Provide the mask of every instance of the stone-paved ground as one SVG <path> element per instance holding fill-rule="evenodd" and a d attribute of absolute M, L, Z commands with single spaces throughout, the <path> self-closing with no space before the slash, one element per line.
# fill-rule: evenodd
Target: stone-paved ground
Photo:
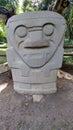
<path fill-rule="evenodd" d="M 17 93 L 14 91 L 12 86 L 13 84 L 11 78 L 10 80 L 7 74 L 0 75 L 0 88 L 5 87 L 3 86 L 7 87 L 3 90 L 0 89 L 0 130 L 73 130 L 73 80 L 69 77 L 72 76 L 73 72 L 73 71 L 71 68 L 71 72 L 69 76 L 68 76 L 68 72 L 66 76 L 65 75 L 65 71 L 63 76 L 62 71 L 59 75 L 59 77 L 57 80 L 57 85 L 58 89 L 57 93 L 48 95 L 44 95 L 41 101 L 37 103 L 38 102 L 33 102 L 32 97 L 32 95 L 21 95 Z M 61 75 L 62 73 L 62 77 Z M 66 78 L 68 77 L 68 79 Z M 65 70 L 66 72 L 66 69 Z"/>

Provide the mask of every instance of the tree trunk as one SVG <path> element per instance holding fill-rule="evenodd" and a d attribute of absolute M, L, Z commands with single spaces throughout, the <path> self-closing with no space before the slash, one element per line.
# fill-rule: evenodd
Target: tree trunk
<path fill-rule="evenodd" d="M 65 10 L 69 5 L 69 0 L 59 0 L 55 1 L 54 3 L 51 3 L 53 4 L 49 6 L 49 10 L 56 12 L 62 15 L 64 15 Z"/>

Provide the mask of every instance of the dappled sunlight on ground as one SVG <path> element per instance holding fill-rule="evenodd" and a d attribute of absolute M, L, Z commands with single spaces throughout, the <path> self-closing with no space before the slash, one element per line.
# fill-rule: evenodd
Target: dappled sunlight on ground
<path fill-rule="evenodd" d="M 62 71 L 64 70 L 59 70 L 58 73 L 58 78 L 64 78 L 70 80 L 72 80 L 73 82 L 73 75 L 68 73 L 69 72 Z"/>
<path fill-rule="evenodd" d="M 63 78 L 68 80 L 73 81 L 73 64 L 63 64 L 61 69 L 58 70 L 58 75 L 57 73 L 58 78 Z"/>
<path fill-rule="evenodd" d="M 4 83 L 0 85 L 0 94 L 8 85 L 8 83 Z"/>

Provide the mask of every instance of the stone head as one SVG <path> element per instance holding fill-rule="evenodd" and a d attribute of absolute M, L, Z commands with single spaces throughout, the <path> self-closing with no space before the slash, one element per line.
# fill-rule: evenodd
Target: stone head
<path fill-rule="evenodd" d="M 43 66 L 48 63 L 56 52 L 58 48 L 62 42 L 64 36 L 65 28 L 65 23 L 66 25 L 64 18 L 60 15 L 56 13 L 48 11 L 40 11 L 38 12 L 29 12 L 22 14 L 16 15 L 18 16 L 12 16 L 14 17 L 10 18 L 7 24 L 7 36 L 9 43 L 8 41 L 9 46 L 13 46 L 13 47 L 18 54 L 22 59 L 28 66 L 33 68 L 37 67 L 38 68 Z"/>

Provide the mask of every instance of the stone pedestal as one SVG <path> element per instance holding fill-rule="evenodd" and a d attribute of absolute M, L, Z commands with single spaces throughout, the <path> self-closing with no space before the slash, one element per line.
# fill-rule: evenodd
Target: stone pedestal
<path fill-rule="evenodd" d="M 56 85 L 57 73 L 58 68 L 60 68 L 62 64 L 62 60 L 64 49 L 63 50 L 64 39 L 64 35 L 65 27 L 66 23 L 64 18 L 60 15 L 54 12 L 46 11 L 41 11 L 37 12 L 29 12 L 22 14 L 17 15 L 10 18 L 7 24 L 7 39 L 8 43 L 7 54 L 8 64 L 12 71 L 14 86 L 15 91 L 20 92 L 18 93 L 23 93 L 28 94 L 26 93 L 33 94 L 42 94 L 53 93 L 57 91 Z"/>

